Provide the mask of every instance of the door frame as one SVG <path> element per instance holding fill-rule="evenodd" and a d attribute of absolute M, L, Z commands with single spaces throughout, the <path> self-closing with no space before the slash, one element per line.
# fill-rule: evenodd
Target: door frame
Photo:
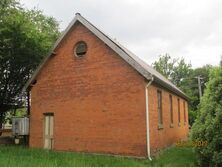
<path fill-rule="evenodd" d="M 53 150 L 54 144 L 54 129 L 55 125 L 54 127 L 55 120 L 54 122 L 55 116 L 54 118 L 54 113 L 50 112 L 45 112 L 47 113 L 43 113 L 43 148 L 46 149 Z M 49 116 L 53 117 L 53 128 L 52 126 L 53 130 L 53 131 L 51 143 L 51 148 L 45 148 L 45 128 L 46 124 L 45 126 L 46 121 L 45 120 L 47 116 L 51 117 Z"/>

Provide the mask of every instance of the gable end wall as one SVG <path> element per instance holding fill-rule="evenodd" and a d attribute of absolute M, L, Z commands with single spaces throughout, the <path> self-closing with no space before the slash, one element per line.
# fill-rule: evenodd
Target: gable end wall
<path fill-rule="evenodd" d="M 37 82 L 31 90 L 30 141 L 30 147 L 43 148 L 43 135 L 44 117 L 43 113 L 50 112 L 54 113 L 54 142 L 53 146 L 55 150 L 65 150 L 82 152 L 105 153 L 138 156 L 146 156 L 146 133 L 145 110 L 145 82 L 143 77 L 129 65 L 125 61 L 81 24 L 76 24 L 56 50 L 56 55 L 50 58 L 37 77 Z M 78 58 L 73 55 L 73 49 L 76 42 L 84 40 L 88 46 L 87 54 L 83 58 Z"/>

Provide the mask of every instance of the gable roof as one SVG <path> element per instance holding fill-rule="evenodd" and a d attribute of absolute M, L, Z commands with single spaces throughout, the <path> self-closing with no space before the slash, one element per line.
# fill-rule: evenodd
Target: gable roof
<path fill-rule="evenodd" d="M 57 41 L 55 43 L 48 55 L 47 55 L 28 81 L 23 88 L 23 91 L 27 90 L 29 87 L 35 80 L 38 74 L 49 59 L 54 53 L 54 51 L 63 39 L 68 33 L 74 25 L 75 23 L 79 22 L 85 26 L 88 29 L 96 36 L 106 44 L 113 50 L 129 64 L 143 76 L 148 80 L 150 80 L 153 78 L 156 83 L 182 97 L 188 100 L 189 98 L 183 92 L 167 79 L 162 75 L 151 67 L 138 57 L 123 46 L 116 41 L 107 36 L 106 34 L 101 31 L 92 24 L 78 13 L 76 13 L 76 15 Z"/>

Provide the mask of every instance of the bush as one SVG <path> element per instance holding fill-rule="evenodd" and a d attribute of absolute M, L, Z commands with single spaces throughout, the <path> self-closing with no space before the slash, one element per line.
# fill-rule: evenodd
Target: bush
<path fill-rule="evenodd" d="M 203 97 L 202 97 L 197 116 L 197 118 L 192 128 L 192 132 L 191 134 L 192 140 L 204 141 L 208 141 L 208 145 L 204 147 L 198 147 L 195 149 L 197 153 L 198 159 L 200 166 L 222 166 L 222 67 L 218 67 L 211 70 L 210 74 L 210 78 L 206 89 Z"/>
<path fill-rule="evenodd" d="M 189 112 L 189 125 L 192 126 L 196 119 L 197 115 L 197 112 L 199 111 L 195 110 L 195 111 L 190 109 Z"/>

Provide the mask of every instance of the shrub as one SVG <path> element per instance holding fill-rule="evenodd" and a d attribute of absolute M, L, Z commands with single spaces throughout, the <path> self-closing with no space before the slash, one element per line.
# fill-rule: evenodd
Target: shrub
<path fill-rule="evenodd" d="M 210 78 L 208 83 L 204 95 L 201 99 L 201 104 L 200 102 L 199 110 L 197 116 L 197 118 L 192 128 L 192 132 L 191 134 L 192 140 L 207 141 L 208 145 L 204 147 L 197 147 L 195 148 L 200 166 L 222 166 L 222 67 L 219 67 L 212 69 L 210 73 Z"/>

